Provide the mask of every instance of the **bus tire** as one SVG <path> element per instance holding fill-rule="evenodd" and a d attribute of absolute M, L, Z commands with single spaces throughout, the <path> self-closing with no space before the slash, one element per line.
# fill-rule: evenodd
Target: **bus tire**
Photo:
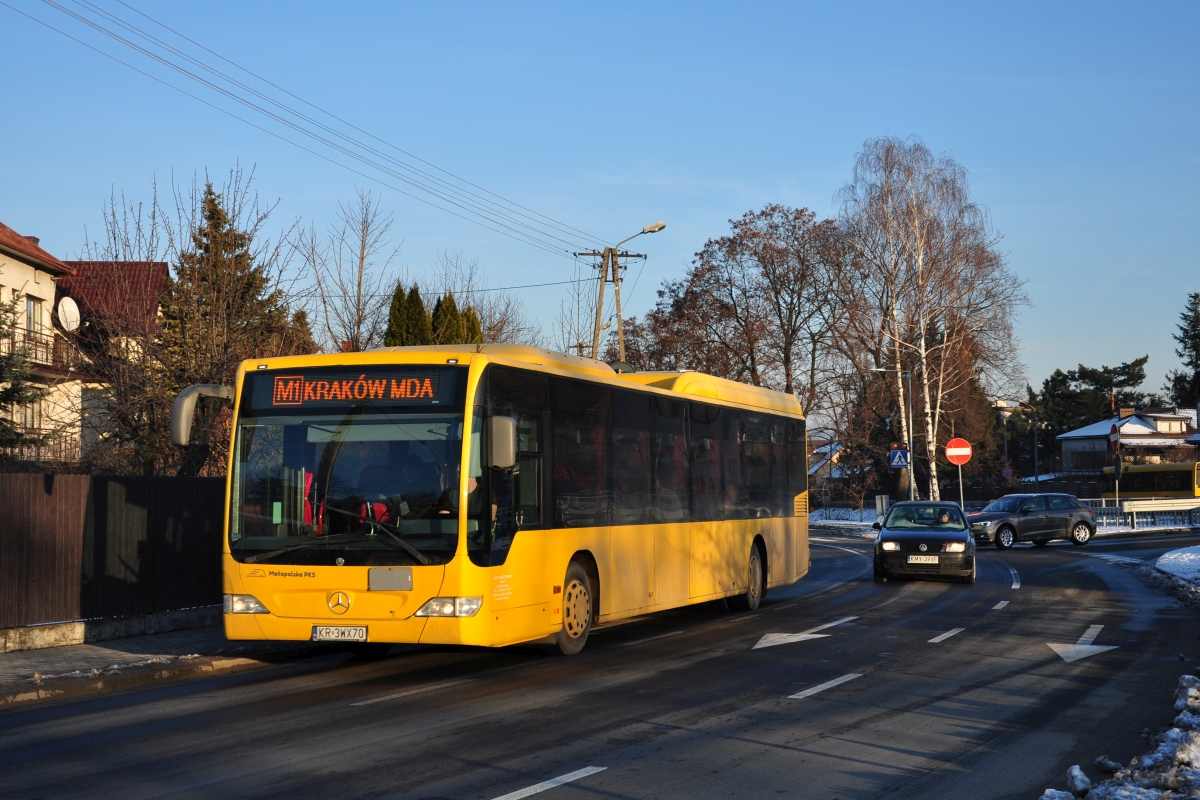
<path fill-rule="evenodd" d="M 746 591 L 742 594 L 728 598 L 728 603 L 733 609 L 755 611 L 760 605 L 764 592 L 765 577 L 761 550 L 756 542 L 751 548 L 748 561 L 748 582 Z"/>
<path fill-rule="evenodd" d="M 391 643 L 371 642 L 351 642 L 344 645 L 346 650 L 358 660 L 365 661 L 372 661 L 381 659 L 388 655 L 393 646 Z"/>
<path fill-rule="evenodd" d="M 575 655 L 582 651 L 591 629 L 593 613 L 593 591 L 591 582 L 584 567 L 578 561 L 572 561 L 568 566 L 563 584 L 562 605 L 563 627 L 556 635 L 552 651 L 565 656 Z"/>

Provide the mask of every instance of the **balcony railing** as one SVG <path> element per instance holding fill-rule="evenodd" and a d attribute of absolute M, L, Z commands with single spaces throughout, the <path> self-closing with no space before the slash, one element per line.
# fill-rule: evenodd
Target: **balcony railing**
<path fill-rule="evenodd" d="M 9 459 L 30 462 L 77 462 L 80 458 L 80 440 L 78 436 L 54 435 L 52 431 L 44 430 L 28 429 L 24 432 L 36 438 L 47 437 L 40 443 L 20 445 L 2 450 Z"/>
<path fill-rule="evenodd" d="M 30 362 L 34 365 L 70 372 L 77 371 L 81 363 L 80 353 L 74 344 L 63 338 L 50 334 L 22 329 L 16 329 L 10 338 L 0 339 L 0 353 L 8 354 L 14 347 L 26 349 Z"/>

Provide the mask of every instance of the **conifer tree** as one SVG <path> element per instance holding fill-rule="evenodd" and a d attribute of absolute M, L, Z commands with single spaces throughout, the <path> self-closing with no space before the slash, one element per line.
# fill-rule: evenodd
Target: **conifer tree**
<path fill-rule="evenodd" d="M 1177 326 L 1179 333 L 1172 336 L 1180 346 L 1175 353 L 1182 359 L 1185 366 L 1184 370 L 1171 372 L 1168 376 L 1168 383 L 1165 388 L 1170 394 L 1174 403 L 1181 406 L 1192 406 L 1200 401 L 1200 360 L 1200 292 L 1191 292 L 1188 296 L 1184 311 L 1180 315 L 1180 322 Z"/>
<path fill-rule="evenodd" d="M 446 292 L 435 304 L 432 319 L 433 335 L 436 344 L 461 344 L 464 340 L 463 321 L 452 292 Z"/>
<path fill-rule="evenodd" d="M 412 344 L 409 340 L 408 302 L 406 292 L 402 281 L 397 281 L 388 315 L 388 322 L 384 337 L 384 346 L 404 346 Z"/>
<path fill-rule="evenodd" d="M 420 295 L 418 284 L 414 283 L 408 295 L 407 302 L 407 345 L 428 345 L 434 343 L 433 330 L 430 316 Z"/>
<path fill-rule="evenodd" d="M 464 343 L 469 344 L 484 344 L 484 336 L 478 315 L 473 307 L 468 306 L 462 315 L 462 319 L 464 334 Z"/>

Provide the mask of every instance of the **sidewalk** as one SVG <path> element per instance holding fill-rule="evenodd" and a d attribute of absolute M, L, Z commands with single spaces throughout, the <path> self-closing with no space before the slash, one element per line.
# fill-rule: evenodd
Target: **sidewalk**
<path fill-rule="evenodd" d="M 88 644 L 73 645 L 0 654 L 0 712 L 29 702 L 75 697 L 260 667 L 281 661 L 332 652 L 331 646 L 292 642 L 230 642 L 225 639 L 223 627 L 218 625 Z"/>

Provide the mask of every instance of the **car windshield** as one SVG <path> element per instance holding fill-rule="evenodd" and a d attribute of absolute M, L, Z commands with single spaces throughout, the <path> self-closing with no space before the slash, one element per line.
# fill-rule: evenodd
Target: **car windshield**
<path fill-rule="evenodd" d="M 913 505 L 895 506 L 889 514 L 883 527 L 894 530 L 913 529 L 966 530 L 965 520 L 959 508 L 942 505 L 928 504 L 930 505 Z"/>
<path fill-rule="evenodd" d="M 1021 503 L 1024 498 L 1020 497 L 1003 497 L 991 503 L 983 509 L 983 513 L 1009 513 L 1016 512 L 1019 508 Z"/>
<path fill-rule="evenodd" d="M 312 565 L 402 565 L 447 562 L 454 554 L 458 539 L 458 505 L 465 377 L 461 368 L 387 368 L 359 369 L 352 378 L 329 370 L 309 370 L 303 375 L 252 374 L 246 377 L 235 435 L 231 497 L 230 548 L 235 559 L 249 563 Z"/>

